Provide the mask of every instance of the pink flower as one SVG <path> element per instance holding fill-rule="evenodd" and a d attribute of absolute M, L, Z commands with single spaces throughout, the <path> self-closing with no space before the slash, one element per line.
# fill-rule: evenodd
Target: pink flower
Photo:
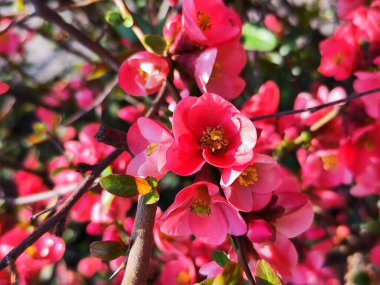
<path fill-rule="evenodd" d="M 277 15 L 270 13 L 272 14 L 267 14 L 264 19 L 264 23 L 265 27 L 274 33 L 278 36 L 280 36 L 282 33 L 284 28 L 282 23 L 280 22 L 276 16 Z"/>
<path fill-rule="evenodd" d="M 361 6 L 355 10 L 349 15 L 352 20 L 352 23 L 356 26 L 363 36 L 366 41 L 378 43 L 380 34 L 380 28 L 378 24 L 380 20 L 380 13 L 379 9 L 369 7 Z"/>
<path fill-rule="evenodd" d="M 350 193 L 354 196 L 359 197 L 363 197 L 375 194 L 376 195 L 380 195 L 380 162 L 375 162 L 368 165 L 364 168 L 360 174 L 355 177 L 356 185 L 351 188 Z"/>
<path fill-rule="evenodd" d="M 323 85 L 319 87 L 316 95 L 304 92 L 298 94 L 294 102 L 294 110 L 308 108 L 317 106 L 323 104 L 342 99 L 348 97 L 344 89 L 340 87 L 337 87 L 329 91 L 326 86 Z M 335 108 L 337 108 L 336 105 L 318 111 L 313 113 L 309 112 L 304 112 L 295 116 L 299 118 L 304 125 L 310 126 L 317 122 Z"/>
<path fill-rule="evenodd" d="M 174 140 L 169 129 L 162 124 L 149 118 L 141 117 L 130 127 L 127 136 L 127 142 L 130 150 L 135 156 L 129 164 L 127 170 L 127 174 L 137 177 L 142 177 L 144 178 L 150 176 L 160 179 L 168 172 L 168 168 L 166 164 L 166 156 L 168 148 L 170 147 Z"/>
<path fill-rule="evenodd" d="M 346 19 L 349 14 L 357 8 L 365 4 L 365 0 L 338 0 L 337 8 L 337 12 L 340 19 Z"/>
<path fill-rule="evenodd" d="M 65 244 L 62 239 L 49 233 L 46 233 L 41 237 L 23 253 L 19 257 L 16 262 L 16 266 L 23 275 L 27 275 L 32 274 L 40 270 L 46 265 L 55 263 L 61 259 L 65 251 Z M 30 234 L 27 231 L 18 227 L 16 227 L 2 235 L 0 239 L 0 255 L 8 252 Z"/>
<path fill-rule="evenodd" d="M 90 256 L 91 257 L 87 257 L 80 260 L 77 267 L 78 268 L 78 272 L 83 276 L 87 278 L 91 278 L 92 277 L 99 272 L 107 272 L 107 266 L 103 263 L 101 259 Z"/>
<path fill-rule="evenodd" d="M 318 68 L 318 72 L 325 76 L 329 77 L 333 77 L 337 80 L 344 80 L 348 78 L 351 74 L 353 72 L 356 60 L 356 51 L 354 47 L 345 39 L 335 37 L 331 37 L 321 42 L 320 43 L 319 47 L 321 55 L 321 62 Z"/>
<path fill-rule="evenodd" d="M 84 109 L 90 107 L 95 97 L 94 91 L 88 88 L 82 87 L 75 93 L 75 98 L 79 107 Z"/>
<path fill-rule="evenodd" d="M 251 161 L 253 157 L 253 149 L 256 143 L 257 136 L 255 128 L 252 122 L 240 114 L 236 107 L 216 94 L 211 93 L 207 93 L 198 98 L 194 97 L 187 97 L 180 102 L 174 112 L 173 117 L 173 132 L 175 140 L 172 146 L 168 149 L 167 158 L 168 167 L 172 171 L 180 175 L 189 175 L 199 171 L 206 161 L 210 164 L 217 167 L 226 168 L 236 166 L 243 165 Z"/>
<path fill-rule="evenodd" d="M 357 78 L 354 83 L 354 90 L 359 93 L 367 91 L 376 88 L 380 88 L 380 71 L 371 72 L 359 71 L 354 74 Z M 365 110 L 370 117 L 375 118 L 380 118 L 380 91 L 361 97 L 360 99 L 364 104 Z"/>
<path fill-rule="evenodd" d="M 5 94 L 7 91 L 8 93 L 9 87 L 6 83 L 5 83 L 1 81 L 0 82 L 0 95 Z"/>
<path fill-rule="evenodd" d="M 237 40 L 241 34 L 242 26 L 240 18 L 234 10 L 224 5 L 224 3 L 220 0 L 212 0 L 208 1 L 198 0 L 184 0 L 182 9 L 183 13 L 183 22 L 184 28 L 189 38 L 193 41 L 205 45 L 212 46 L 219 45 L 234 39 Z"/>
<path fill-rule="evenodd" d="M 95 123 L 91 123 L 84 127 L 81 131 L 79 135 L 79 141 L 67 141 L 64 145 L 67 152 L 73 155 L 73 164 L 84 163 L 90 164 L 92 165 L 97 163 L 111 153 L 115 149 L 108 145 L 98 142 L 94 137 L 98 130 L 100 125 Z M 125 172 L 126 167 L 129 162 L 131 158 L 128 152 L 124 152 L 119 158 L 114 161 L 111 165 L 112 168 L 115 173 L 121 173 Z"/>
<path fill-rule="evenodd" d="M 136 106 L 127 106 L 122 108 L 118 110 L 118 114 L 117 114 L 119 118 L 129 123 L 134 123 L 139 117 L 143 116 L 143 114 L 145 110 L 145 105 L 143 104 L 139 104 Z"/>
<path fill-rule="evenodd" d="M 201 241 L 207 244 L 216 245 L 223 243 L 228 234 L 240 236 L 244 234 L 247 230 L 245 222 L 236 209 L 231 206 L 219 193 L 219 187 L 211 183 L 202 181 L 193 184 L 185 188 L 178 193 L 173 204 L 167 209 L 160 219 L 161 227 L 161 231 L 169 235 L 179 235 L 183 236 L 193 234 Z"/>
<path fill-rule="evenodd" d="M 200 54 L 195 63 L 195 78 L 198 86 L 202 92 L 210 92 L 219 94 L 222 97 L 227 100 L 231 100 L 239 96 L 245 87 L 245 82 L 239 75 L 246 63 L 246 53 L 242 46 L 239 42 L 234 41 L 217 47 L 207 49 Z"/>
<path fill-rule="evenodd" d="M 176 258 L 178 259 L 165 263 L 162 269 L 160 277 L 160 285 L 191 285 L 195 283 L 196 279 L 196 274 L 195 267 L 191 259 L 185 256 L 181 255 Z"/>
<path fill-rule="evenodd" d="M 231 204 L 241 211 L 248 212 L 260 210 L 268 204 L 272 196 L 272 192 L 280 185 L 282 176 L 277 163 L 272 157 L 261 154 L 255 154 L 253 161 L 248 165 L 236 169 L 230 168 L 224 169 L 222 173 L 221 184 L 226 197 Z"/>
<path fill-rule="evenodd" d="M 143 51 L 144 52 L 137 52 L 124 61 L 119 70 L 118 80 L 120 88 L 127 93 L 134 96 L 143 96 L 157 92 L 161 87 L 169 72 L 169 66 L 167 61 L 163 58 L 151 53 Z"/>
<path fill-rule="evenodd" d="M 10 56 L 18 52 L 20 49 L 22 42 L 22 40 L 19 34 L 14 31 L 13 29 L 10 29 L 4 33 L 0 35 L 0 54 L 7 55 L 5 56 Z M 0 26 L 6 26 L 10 25 L 12 21 L 9 19 L 3 18 L 0 22 Z"/>
<path fill-rule="evenodd" d="M 276 112 L 279 105 L 280 96 L 280 92 L 278 87 L 275 82 L 271 81 L 267 81 L 259 88 L 258 93 L 252 96 L 242 107 L 241 112 L 249 118 L 252 118 L 265 115 L 272 114 Z"/>
<path fill-rule="evenodd" d="M 277 232 L 275 241 L 272 243 L 253 243 L 254 248 L 261 258 L 265 260 L 282 276 L 291 276 L 297 264 L 298 260 L 298 255 L 296 250 L 293 244 L 288 238 L 281 234 Z"/>
<path fill-rule="evenodd" d="M 369 256 L 371 260 L 372 264 L 373 264 L 377 267 L 380 267 L 380 242 L 378 242 L 371 250 Z"/>
<path fill-rule="evenodd" d="M 309 152 L 304 149 L 299 149 L 297 152 L 297 157 L 300 164 L 302 168 L 302 173 L 303 183 L 305 186 L 326 187 L 335 187 L 341 184 L 349 184 L 352 180 L 352 176 L 349 170 L 339 161 L 338 150 L 334 149 L 319 150 L 314 152 Z"/>

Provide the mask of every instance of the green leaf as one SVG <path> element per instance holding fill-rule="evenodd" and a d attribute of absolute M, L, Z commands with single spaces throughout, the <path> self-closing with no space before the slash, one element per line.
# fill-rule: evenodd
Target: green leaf
<path fill-rule="evenodd" d="M 114 195 L 122 197 L 132 197 L 138 194 L 135 178 L 131 176 L 125 175 L 123 175 L 111 174 L 100 179 L 100 183 L 101 187 L 105 189 L 108 192 Z"/>
<path fill-rule="evenodd" d="M 243 283 L 243 273 L 242 269 L 240 265 L 236 263 L 231 262 L 224 266 L 223 272 L 216 277 L 213 282 L 212 285 L 242 285 Z"/>
<path fill-rule="evenodd" d="M 208 278 L 198 283 L 193 284 L 195 285 L 212 285 L 212 284 L 214 280 L 214 278 Z"/>
<path fill-rule="evenodd" d="M 152 188 L 152 189 L 153 190 L 148 193 L 144 195 L 144 199 L 145 203 L 149 205 L 149 204 L 153 204 L 157 202 L 158 201 L 160 197 L 158 192 L 156 188 Z"/>
<path fill-rule="evenodd" d="M 145 45 L 149 47 L 152 51 L 158 55 L 162 55 L 164 52 L 167 46 L 167 42 L 166 41 L 162 36 L 153 34 L 147 34 L 149 35 L 145 35 L 142 41 L 143 41 Z"/>
<path fill-rule="evenodd" d="M 120 13 L 118 12 L 108 12 L 105 17 L 106 21 L 111 25 L 113 26 L 117 26 L 123 23 L 123 19 Z"/>
<path fill-rule="evenodd" d="M 215 262 L 220 266 L 223 267 L 230 262 L 229 258 L 227 256 L 224 251 L 218 250 L 216 250 L 212 252 L 212 257 Z"/>
<path fill-rule="evenodd" d="M 134 22 L 133 18 L 130 16 L 128 16 L 124 18 L 123 25 L 127 28 L 131 28 L 133 26 Z"/>
<path fill-rule="evenodd" d="M 249 23 L 243 25 L 242 35 L 243 39 L 243 45 L 246 50 L 252 51 L 256 51 L 265 52 L 272 51 L 277 45 L 277 39 L 274 33 L 263 27 L 253 25 Z"/>
<path fill-rule="evenodd" d="M 117 241 L 95 241 L 90 244 L 90 252 L 93 256 L 101 259 L 107 261 L 113 260 L 125 254 L 127 248 L 125 244 L 121 242 Z"/>
<path fill-rule="evenodd" d="M 256 284 L 259 285 L 282 285 L 283 283 L 269 263 L 264 260 L 259 260 L 256 265 L 255 274 Z"/>

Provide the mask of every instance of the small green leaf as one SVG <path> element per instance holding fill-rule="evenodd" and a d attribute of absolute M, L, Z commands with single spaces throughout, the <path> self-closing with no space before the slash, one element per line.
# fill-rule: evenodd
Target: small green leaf
<path fill-rule="evenodd" d="M 212 284 L 214 280 L 214 278 L 208 278 L 198 283 L 193 284 L 195 285 L 212 285 Z"/>
<path fill-rule="evenodd" d="M 153 34 L 147 34 L 149 35 L 145 35 L 143 39 L 144 44 L 149 47 L 152 51 L 158 55 L 162 55 L 164 52 L 167 46 L 167 42 L 166 41 L 162 36 Z"/>
<path fill-rule="evenodd" d="M 95 241 L 90 244 L 90 252 L 92 256 L 99 258 L 103 260 L 108 261 L 113 260 L 125 254 L 127 248 L 125 244 L 121 242 L 115 241 Z"/>
<path fill-rule="evenodd" d="M 105 189 L 108 192 L 114 195 L 122 197 L 132 197 L 138 194 L 135 178 L 131 176 L 125 175 L 121 175 L 111 174 L 100 179 L 100 183 L 101 187 Z"/>
<path fill-rule="evenodd" d="M 124 18 L 123 25 L 127 28 L 131 28 L 133 26 L 134 22 L 133 18 L 130 16 L 128 16 Z"/>
<path fill-rule="evenodd" d="M 153 188 L 151 189 L 153 190 L 148 193 L 144 195 L 144 199 L 145 203 L 149 205 L 152 204 L 156 203 L 159 199 L 160 198 L 159 194 L 157 190 L 157 188 Z"/>
<path fill-rule="evenodd" d="M 123 23 L 123 19 L 120 13 L 118 12 L 108 12 L 105 17 L 106 21 L 111 25 L 113 26 L 117 26 Z"/>
<path fill-rule="evenodd" d="M 224 266 L 223 272 L 216 277 L 213 282 L 212 285 L 242 285 L 243 283 L 243 273 L 242 269 L 240 265 L 236 263 L 231 262 Z"/>
<path fill-rule="evenodd" d="M 283 283 L 269 263 L 264 260 L 259 260 L 256 265 L 255 274 L 256 284 L 259 285 L 282 285 Z"/>
<path fill-rule="evenodd" d="M 253 25 L 249 23 L 243 25 L 242 33 L 243 41 L 243 45 L 246 50 L 252 51 L 256 51 L 265 52 L 272 51 L 277 45 L 277 39 L 274 33 L 263 27 Z"/>
<path fill-rule="evenodd" d="M 223 267 L 230 262 L 229 258 L 227 256 L 224 251 L 218 250 L 216 250 L 212 252 L 212 257 L 215 262 L 220 266 Z"/>

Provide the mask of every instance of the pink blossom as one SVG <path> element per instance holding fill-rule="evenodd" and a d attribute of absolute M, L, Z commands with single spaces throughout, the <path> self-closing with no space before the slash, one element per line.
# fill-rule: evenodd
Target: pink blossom
<path fill-rule="evenodd" d="M 271 81 L 267 81 L 262 85 L 260 87 L 257 94 L 253 95 L 242 107 L 241 112 L 249 118 L 252 118 L 265 115 L 272 114 L 276 112 L 279 105 L 280 96 L 280 92 L 278 87 L 275 82 Z"/>
<path fill-rule="evenodd" d="M 297 152 L 297 157 L 300 164 L 302 168 L 302 176 L 304 185 L 308 186 L 312 185 L 316 187 L 335 187 L 341 184 L 349 184 L 352 180 L 352 176 L 350 172 L 339 160 L 338 153 L 338 149 L 332 149 L 320 150 L 313 152 L 309 152 L 304 149 L 299 149 Z"/>
<path fill-rule="evenodd" d="M 346 19 L 349 14 L 357 8 L 365 4 L 365 0 L 338 0 L 337 8 L 337 12 L 340 19 Z"/>
<path fill-rule="evenodd" d="M 5 94 L 7 91 L 8 93 L 9 87 L 6 83 L 5 83 L 1 81 L 0 82 L 0 95 Z"/>
<path fill-rule="evenodd" d="M 253 149 L 256 143 L 256 131 L 253 123 L 243 116 L 240 113 L 233 105 L 216 94 L 211 93 L 207 93 L 198 98 L 194 97 L 187 97 L 180 102 L 174 112 L 173 117 L 173 132 L 175 140 L 172 146 L 168 149 L 167 156 L 167 162 L 170 170 L 180 175 L 189 175 L 199 171 L 206 161 L 210 164 L 219 167 L 224 168 L 243 165 L 251 161 L 253 157 Z"/>
<path fill-rule="evenodd" d="M 23 275 L 28 275 L 33 274 L 40 270 L 46 265 L 55 263 L 61 259 L 65 250 L 65 244 L 62 239 L 49 233 L 45 233 L 32 245 L 23 253 L 20 256 L 16 261 L 16 266 Z M 29 232 L 19 227 L 15 227 L 1 236 L 0 241 L 0 254 L 7 254 L 11 249 L 17 245 L 25 238 L 29 235 Z"/>
<path fill-rule="evenodd" d="M 226 100 L 231 100 L 239 96 L 245 87 L 245 82 L 239 75 L 246 63 L 246 53 L 242 46 L 239 42 L 234 41 L 217 47 L 208 48 L 200 54 L 195 63 L 195 78 L 198 86 L 202 92 L 210 92 L 218 94 Z"/>
<path fill-rule="evenodd" d="M 380 20 L 380 13 L 379 9 L 370 7 L 361 6 L 352 12 L 349 16 L 351 18 L 352 22 L 358 29 L 363 36 L 366 41 L 373 42 L 378 42 L 380 34 L 380 28 L 378 24 Z"/>
<path fill-rule="evenodd" d="M 106 272 L 107 270 L 107 266 L 103 263 L 101 259 L 90 256 L 91 257 L 87 257 L 80 260 L 77 267 L 78 268 L 78 272 L 83 276 L 87 278 L 89 278 L 93 277 L 96 273 L 101 272 Z"/>
<path fill-rule="evenodd" d="M 294 102 L 294 110 L 314 107 L 323 104 L 343 99 L 347 97 L 345 90 L 341 87 L 337 87 L 329 91 L 326 86 L 323 85 L 318 88 L 316 96 L 305 92 L 298 94 Z M 312 125 L 318 121 L 339 105 L 335 105 L 312 113 L 310 112 L 304 112 L 295 116 L 300 119 L 301 119 L 302 123 L 308 126 Z"/>
<path fill-rule="evenodd" d="M 224 5 L 223 0 L 212 0 L 208 1 L 198 0 L 183 0 L 183 22 L 184 28 L 189 38 L 193 41 L 204 45 L 213 46 L 227 42 L 234 39 L 237 40 L 241 34 L 242 26 L 240 18 L 234 10 Z"/>
<path fill-rule="evenodd" d="M 269 202 L 272 196 L 272 192 L 280 185 L 282 176 L 276 161 L 272 157 L 261 154 L 255 154 L 253 161 L 248 165 L 236 169 L 230 168 L 223 169 L 221 183 L 224 192 L 228 201 L 238 209 L 247 212 L 256 211 L 265 207 Z"/>
<path fill-rule="evenodd" d="M 284 28 L 283 25 L 276 16 L 275 14 L 269 13 L 271 14 L 267 14 L 264 19 L 264 23 L 265 27 L 274 33 L 278 36 L 280 36 L 282 33 Z"/>
<path fill-rule="evenodd" d="M 161 87 L 169 72 L 169 66 L 167 61 L 163 58 L 151 53 L 143 51 L 144 52 L 137 52 L 124 61 L 119 70 L 118 80 L 120 88 L 128 94 L 135 96 L 143 96 L 157 92 Z"/>
<path fill-rule="evenodd" d="M 83 109 L 85 109 L 91 106 L 95 97 L 94 91 L 88 88 L 80 88 L 75 94 L 75 98 L 79 107 Z"/>
<path fill-rule="evenodd" d="M 139 117 L 143 116 L 143 114 L 145 110 L 145 105 L 143 104 L 139 104 L 136 106 L 127 106 L 122 108 L 118 110 L 118 114 L 117 114 L 119 118 L 129 123 L 134 123 Z"/>
<path fill-rule="evenodd" d="M 274 267 L 275 270 L 282 276 L 291 276 L 292 273 L 297 265 L 298 257 L 297 251 L 292 243 L 288 238 L 281 234 L 277 232 L 275 241 L 272 243 L 253 243 L 253 246 L 261 258 L 265 260 Z"/>
<path fill-rule="evenodd" d="M 355 177 L 356 185 L 351 188 L 350 192 L 353 196 L 362 197 L 374 194 L 380 195 L 380 162 L 373 163 L 369 164 L 364 168 L 360 174 Z"/>
<path fill-rule="evenodd" d="M 160 219 L 161 227 L 161 231 L 169 235 L 182 236 L 193 234 L 201 241 L 207 244 L 216 245 L 223 243 L 228 234 L 240 236 L 244 234 L 247 230 L 245 222 L 236 209 L 233 208 L 219 193 L 219 188 L 215 185 L 211 183 L 202 181 L 193 184 L 185 188 L 178 193 L 173 204 L 167 209 Z"/>
<path fill-rule="evenodd" d="M 356 51 L 354 47 L 343 38 L 332 37 L 320 42 L 319 47 L 321 55 L 321 62 L 318 71 L 323 75 L 329 77 L 333 77 L 337 80 L 344 80 L 348 78 L 351 74 L 353 72 L 356 60 Z"/>
<path fill-rule="evenodd" d="M 380 88 L 380 71 L 370 72 L 363 71 L 359 71 L 355 73 L 356 79 L 353 86 L 356 92 L 361 93 L 376 88 Z M 361 97 L 360 99 L 364 104 L 365 110 L 370 117 L 375 118 L 380 118 L 380 91 L 372 93 L 366 96 Z"/>
<path fill-rule="evenodd" d="M 182 255 L 177 257 L 177 259 L 169 262 L 165 263 L 162 269 L 160 277 L 160 285 L 191 285 L 195 283 L 196 279 L 196 274 L 195 267 L 191 259 Z"/>
<path fill-rule="evenodd" d="M 146 177 L 151 176 L 160 179 L 168 172 L 168 168 L 166 164 L 166 156 L 168 148 L 170 147 L 174 140 L 168 128 L 153 119 L 142 117 L 137 120 L 129 129 L 127 135 L 127 142 L 130 150 L 135 156 L 129 164 L 127 170 L 127 174 L 137 177 Z"/>
<path fill-rule="evenodd" d="M 22 40 L 19 34 L 14 31 L 13 29 L 10 29 L 4 33 L 0 35 L 0 54 L 7 55 L 5 56 L 10 56 L 16 53 L 20 50 L 22 42 Z M 10 25 L 12 21 L 9 19 L 4 18 L 0 21 L 0 25 L 2 26 L 6 26 Z"/>
<path fill-rule="evenodd" d="M 372 264 L 373 264 L 377 267 L 380 267 L 380 242 L 378 242 L 371 250 L 369 256 L 371 260 Z"/>

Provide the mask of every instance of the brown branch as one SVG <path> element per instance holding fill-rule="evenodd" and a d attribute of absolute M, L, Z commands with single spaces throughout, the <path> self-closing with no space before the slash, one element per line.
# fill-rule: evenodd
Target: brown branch
<path fill-rule="evenodd" d="M 147 112 L 145 115 L 147 117 L 151 117 L 155 116 L 159 109 L 159 108 L 164 100 L 165 99 L 166 87 L 166 82 L 164 82 L 161 87 L 161 88 L 156 96 L 152 106 Z"/>
<path fill-rule="evenodd" d="M 98 43 L 94 42 L 84 34 L 80 30 L 64 21 L 62 17 L 56 12 L 50 8 L 45 5 L 45 1 L 41 0 L 31 0 L 31 2 L 35 8 L 37 14 L 45 20 L 56 25 L 70 35 L 80 43 L 84 46 L 89 49 L 96 54 L 109 66 L 114 70 L 118 71 L 119 67 L 119 63 L 117 59 Z"/>
<path fill-rule="evenodd" d="M 117 78 L 115 78 L 112 82 L 108 84 L 101 94 L 94 100 L 90 106 L 82 110 L 81 110 L 70 117 L 64 122 L 63 123 L 64 126 L 68 126 L 70 125 L 77 120 L 87 113 L 101 104 L 107 97 L 110 94 L 117 84 Z"/>
<path fill-rule="evenodd" d="M 256 283 L 249 268 L 247 259 L 245 254 L 245 250 L 243 250 L 243 244 L 240 236 L 231 236 L 231 238 L 235 247 L 235 250 L 238 256 L 238 260 L 243 269 L 245 273 L 247 278 L 250 285 L 256 285 Z"/>
<path fill-rule="evenodd" d="M 66 218 L 70 210 L 74 205 L 88 190 L 93 184 L 95 180 L 107 166 L 111 164 L 124 150 L 116 149 L 109 155 L 103 160 L 102 160 L 89 176 L 86 177 L 86 178 L 70 197 L 64 202 L 61 209 L 55 214 L 47 219 L 32 233 L 22 241 L 5 256 L 0 262 L 0 270 L 4 269 L 6 266 L 10 265 L 10 261 L 15 260 L 30 246 L 34 243 L 44 234 L 56 226 L 58 223 Z"/>
<path fill-rule="evenodd" d="M 157 203 L 147 205 L 144 200 L 144 196 L 141 196 L 138 201 L 137 211 L 130 241 L 130 249 L 128 257 L 128 261 L 121 285 L 129 285 L 136 284 L 141 285 L 146 284 L 148 275 L 149 265 L 153 244 L 153 229 L 157 207 Z"/>
<path fill-rule="evenodd" d="M 353 93 L 349 96 L 343 99 L 333 101 L 325 104 L 321 104 L 316 106 L 302 109 L 291 110 L 283 111 L 272 114 L 255 117 L 250 120 L 252 121 L 256 121 L 268 119 L 272 118 L 276 118 L 284 116 L 292 115 L 305 112 L 309 112 L 313 113 L 322 109 L 339 104 L 346 103 L 358 98 L 377 92 L 380 92 L 380 88 L 376 88 L 360 93 Z"/>

